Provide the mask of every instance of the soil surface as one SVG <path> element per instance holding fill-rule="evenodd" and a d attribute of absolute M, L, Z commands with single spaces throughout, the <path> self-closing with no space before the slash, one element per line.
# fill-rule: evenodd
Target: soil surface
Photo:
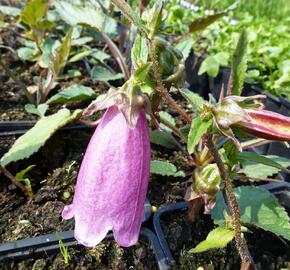
<path fill-rule="evenodd" d="M 58 251 L 51 255 L 46 255 L 39 258 L 31 258 L 24 261 L 17 261 L 2 263 L 0 263 L 0 270 L 9 270 L 13 269 L 18 270 L 57 270 L 61 269 L 68 270 L 123 270 L 127 269 L 148 270 L 153 270 L 157 269 L 155 258 L 149 243 L 144 240 L 140 241 L 139 245 L 129 248 L 120 248 L 115 242 L 107 240 L 104 241 L 96 247 L 92 248 L 86 248 L 81 246 L 72 248 L 68 248 L 68 257 L 63 255 L 62 253 Z M 66 262 L 65 258 L 69 260 Z"/>

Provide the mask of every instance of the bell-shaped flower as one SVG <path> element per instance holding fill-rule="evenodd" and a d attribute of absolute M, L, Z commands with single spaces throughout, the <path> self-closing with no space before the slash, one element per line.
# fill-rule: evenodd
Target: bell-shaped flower
<path fill-rule="evenodd" d="M 73 202 L 63 210 L 62 217 L 66 219 L 75 218 L 75 238 L 82 244 L 89 247 L 95 246 L 103 240 L 108 231 L 112 231 L 115 239 L 119 245 L 126 247 L 134 245 L 138 242 L 139 234 L 144 215 L 144 203 L 146 195 L 150 168 L 150 143 L 147 122 L 144 109 L 146 101 L 143 96 L 137 95 L 131 96 L 125 91 L 109 91 L 109 95 L 102 100 L 95 102 L 86 110 L 84 114 L 91 114 L 96 110 L 108 108 L 101 120 L 88 146 L 79 171 Z"/>

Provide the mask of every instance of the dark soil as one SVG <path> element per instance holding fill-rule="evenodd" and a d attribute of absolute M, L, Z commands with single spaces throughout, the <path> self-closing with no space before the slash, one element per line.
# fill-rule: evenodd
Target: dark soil
<path fill-rule="evenodd" d="M 190 269 L 198 269 L 198 267 L 203 267 L 202 269 L 236 270 L 240 269 L 240 258 L 232 241 L 226 248 L 220 249 L 215 249 L 205 252 L 197 254 L 190 253 L 189 250 L 194 247 L 206 238 L 207 234 L 215 227 L 209 215 L 205 215 L 201 213 L 195 223 L 191 223 L 188 218 L 185 211 L 166 214 L 162 219 L 162 226 L 171 251 L 177 263 L 175 269 L 187 270 Z M 250 252 L 259 270 L 290 269 L 290 242 L 277 237 L 271 233 L 253 228 L 251 228 L 251 232 L 245 233 Z"/>
<path fill-rule="evenodd" d="M 157 269 L 156 263 L 152 249 L 150 247 L 149 243 L 144 240 L 140 241 L 139 245 L 129 248 L 122 248 L 112 241 L 106 240 L 94 248 L 86 248 L 81 246 L 73 248 L 68 248 L 69 259 L 67 264 L 65 261 L 64 257 L 60 251 L 55 252 L 53 255 L 47 255 L 40 258 L 33 258 L 22 261 L 17 261 L 2 263 L 0 263 L 0 270 L 8 270 L 12 269 L 19 270 L 26 270 L 30 269 L 37 270 L 57 270 L 61 269 L 68 270 L 121 270 L 128 269 L 149 270 L 153 270 Z"/>

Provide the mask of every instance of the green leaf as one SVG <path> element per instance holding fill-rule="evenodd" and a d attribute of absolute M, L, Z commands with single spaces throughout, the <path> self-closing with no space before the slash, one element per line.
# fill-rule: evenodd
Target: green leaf
<path fill-rule="evenodd" d="M 174 127 L 176 126 L 175 119 L 168 113 L 164 111 L 160 111 L 159 113 L 160 119 L 164 121 L 165 122 L 169 123 L 170 125 Z M 170 132 L 172 132 L 172 130 L 168 127 L 161 123 L 160 126 L 163 130 Z"/>
<path fill-rule="evenodd" d="M 35 58 L 38 52 L 37 48 L 23 47 L 22 47 L 17 50 L 17 54 L 19 57 L 21 59 L 25 61 L 31 61 L 35 60 Z"/>
<path fill-rule="evenodd" d="M 47 102 L 47 104 L 65 103 L 67 102 L 84 100 L 97 98 L 96 97 L 96 93 L 89 87 L 77 84 L 68 87 L 64 89 L 55 95 L 50 98 Z"/>
<path fill-rule="evenodd" d="M 61 73 L 64 67 L 65 66 L 69 56 L 71 45 L 71 40 L 73 29 L 72 27 L 67 33 L 63 40 L 61 44 L 56 50 L 56 56 L 53 60 L 53 68 L 56 75 L 57 76 L 59 76 Z"/>
<path fill-rule="evenodd" d="M 46 104 L 42 104 L 38 105 L 37 109 L 34 104 L 26 104 L 25 106 L 25 110 L 30 113 L 33 114 L 40 116 L 38 117 L 43 117 L 45 114 L 49 106 Z"/>
<path fill-rule="evenodd" d="M 201 242 L 194 248 L 189 251 L 189 252 L 194 253 L 198 253 L 206 251 L 210 249 L 217 248 L 222 248 L 226 247 L 229 242 L 231 242 L 235 235 L 234 231 L 230 229 L 228 229 L 224 227 L 217 227 L 210 232 L 205 240 Z"/>
<path fill-rule="evenodd" d="M 134 68 L 136 69 L 141 66 L 147 63 L 148 55 L 148 47 L 145 38 L 139 35 L 136 38 L 131 51 L 131 57 Z"/>
<path fill-rule="evenodd" d="M 106 54 L 107 53 L 100 51 L 102 50 L 94 50 L 93 54 L 92 55 L 93 58 L 100 61 L 100 62 L 104 62 L 103 61 L 110 58 L 110 55 Z"/>
<path fill-rule="evenodd" d="M 229 61 L 229 54 L 225 52 L 220 52 L 214 55 L 214 56 L 216 60 L 219 64 L 219 65 L 223 66 L 227 66 Z"/>
<path fill-rule="evenodd" d="M 91 55 L 94 52 L 90 50 L 86 50 L 84 51 L 83 51 L 74 55 L 74 56 L 69 59 L 69 63 L 77 62 L 77 61 L 81 60 L 86 57 Z"/>
<path fill-rule="evenodd" d="M 251 162 L 263 164 L 267 166 L 273 167 L 284 171 L 289 172 L 285 167 L 275 160 L 282 162 L 282 158 L 280 159 L 275 156 L 266 156 L 260 155 L 256 153 L 250 152 L 241 152 L 238 157 L 238 160 L 242 162 Z M 282 164 L 284 164 L 285 160 L 284 159 Z"/>
<path fill-rule="evenodd" d="M 135 81 L 136 79 L 136 83 L 144 83 L 146 80 L 148 73 L 150 70 L 150 66 L 147 62 L 147 64 L 144 64 L 136 69 L 134 75 Z"/>
<path fill-rule="evenodd" d="M 25 5 L 24 9 L 21 14 L 21 21 L 30 26 L 32 26 L 37 25 L 37 24 L 44 16 L 46 12 L 47 7 L 46 2 L 45 0 L 31 0 Z"/>
<path fill-rule="evenodd" d="M 22 136 L 18 138 L 8 152 L 1 158 L 0 162 L 2 166 L 6 166 L 8 164 L 13 161 L 17 161 L 22 159 L 27 158 L 40 149 L 45 143 L 57 130 L 80 117 L 81 113 L 81 110 L 77 110 L 72 113 L 67 109 L 61 109 L 56 113 L 52 115 L 42 118 L 36 123 L 34 127 L 29 130 Z"/>
<path fill-rule="evenodd" d="M 212 77 L 216 77 L 218 74 L 220 65 L 214 56 L 208 56 L 202 63 L 199 69 L 198 74 L 198 75 L 202 75 L 203 73 L 207 73 L 208 75 Z"/>
<path fill-rule="evenodd" d="M 290 230 L 289 217 L 286 212 L 284 208 L 280 205 L 276 198 L 269 191 L 252 186 L 241 186 L 233 190 L 237 198 L 240 210 L 241 216 L 241 221 L 247 224 L 251 224 L 258 227 L 276 234 L 276 235 L 281 236 L 290 241 Z M 211 214 L 212 218 L 213 218 L 215 223 L 221 225 L 225 225 L 224 215 L 224 211 L 227 211 L 227 208 L 223 200 L 223 197 L 220 191 L 217 197 L 216 205 Z"/>
<path fill-rule="evenodd" d="M 58 40 L 54 40 L 50 38 L 46 38 L 48 39 L 45 39 L 41 47 L 42 47 L 42 54 L 38 62 L 39 65 L 43 68 L 48 68 L 51 60 L 53 51 L 58 47 L 60 46 L 60 42 Z"/>
<path fill-rule="evenodd" d="M 75 46 L 82 46 L 92 41 L 93 41 L 93 37 L 80 37 L 82 38 L 73 39 L 72 41 L 72 45 Z"/>
<path fill-rule="evenodd" d="M 257 178 L 264 179 L 278 173 L 280 170 L 278 168 L 262 164 L 258 164 L 253 162 L 246 162 L 243 164 L 243 168 L 242 172 L 246 174 L 248 177 L 253 178 Z M 290 161 L 289 159 L 273 155 L 268 155 L 266 157 L 278 163 L 285 168 L 290 166 Z"/>
<path fill-rule="evenodd" d="M 158 174 L 164 176 L 185 177 L 185 175 L 183 171 L 178 171 L 175 165 L 167 161 L 156 160 L 152 160 L 151 163 L 150 168 L 150 172 L 153 174 Z"/>
<path fill-rule="evenodd" d="M 213 23 L 220 18 L 226 14 L 226 13 L 222 12 L 224 13 L 219 13 L 208 16 L 204 18 L 199 18 L 192 22 L 189 27 L 189 31 L 192 33 L 203 30 L 204 29 L 208 26 Z"/>
<path fill-rule="evenodd" d="M 176 45 L 175 44 L 175 48 L 179 50 L 183 54 L 183 58 L 185 61 L 188 57 L 192 49 L 193 45 L 195 41 L 192 37 L 181 41 Z"/>
<path fill-rule="evenodd" d="M 237 46 L 233 55 L 232 66 L 232 78 L 233 82 L 232 91 L 232 95 L 241 95 L 245 78 L 247 66 L 247 61 L 246 57 L 247 51 L 247 44 L 248 44 L 246 31 L 242 31 Z"/>
<path fill-rule="evenodd" d="M 63 80 L 67 80 L 73 78 L 79 77 L 82 76 L 81 72 L 77 69 L 69 69 L 71 70 L 67 70 L 65 74 L 61 74 L 63 75 L 59 76 L 59 79 Z"/>
<path fill-rule="evenodd" d="M 3 14 L 15 17 L 19 15 L 20 15 L 21 11 L 19 8 L 13 7 L 2 5 L 0 5 L 0 13 L 4 13 Z"/>
<path fill-rule="evenodd" d="M 108 82 L 108 81 L 121 79 L 124 78 L 124 75 L 120 73 L 114 74 L 109 70 L 101 66 L 96 66 L 92 69 L 91 74 L 91 76 L 93 80 L 98 81 Z"/>
<path fill-rule="evenodd" d="M 114 4 L 120 9 L 122 13 L 129 21 L 137 26 L 140 32 L 147 33 L 147 31 L 140 17 L 129 5 L 125 0 L 112 0 L 113 4 Z"/>
<path fill-rule="evenodd" d="M 203 98 L 197 94 L 192 91 L 189 90 L 185 88 L 178 88 L 179 91 L 185 99 L 193 105 L 193 109 L 196 111 L 202 109 L 204 102 L 205 102 Z"/>
<path fill-rule="evenodd" d="M 151 143 L 152 143 L 168 148 L 168 149 L 172 149 L 176 148 L 176 142 L 172 134 L 166 131 L 154 130 L 150 130 L 150 139 Z"/>
<path fill-rule="evenodd" d="M 190 130 L 188 137 L 188 143 L 187 147 L 188 151 L 190 154 L 194 152 L 194 149 L 195 147 L 199 142 L 202 137 L 207 131 L 210 126 L 211 126 L 212 122 L 211 120 L 207 121 L 202 121 L 202 120 L 198 115 L 192 122 Z"/>
<path fill-rule="evenodd" d="M 18 173 L 17 173 L 15 177 L 19 182 L 23 182 L 26 186 L 26 187 L 31 194 L 33 194 L 32 191 L 31 183 L 29 178 L 25 177 L 28 172 L 36 166 L 37 165 L 31 165 L 29 166 L 25 169 L 22 170 Z"/>
<path fill-rule="evenodd" d="M 37 165 L 31 165 L 26 168 L 17 173 L 15 177 L 17 180 L 24 180 L 26 174 Z"/>
<path fill-rule="evenodd" d="M 97 7 L 87 2 L 85 5 L 75 5 L 75 4 L 63 1 L 56 1 L 55 6 L 57 11 L 60 15 L 63 20 L 70 25 L 74 26 L 78 24 L 83 24 L 97 29 L 107 34 L 116 34 L 117 23 L 114 19 L 110 17 L 103 13 L 101 8 L 97 8 Z"/>

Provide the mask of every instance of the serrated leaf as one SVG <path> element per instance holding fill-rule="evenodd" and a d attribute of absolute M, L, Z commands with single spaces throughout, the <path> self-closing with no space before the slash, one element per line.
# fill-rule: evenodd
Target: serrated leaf
<path fill-rule="evenodd" d="M 69 56 L 71 45 L 71 40 L 73 29 L 72 27 L 67 33 L 63 40 L 61 44 L 56 50 L 56 54 L 53 60 L 53 68 L 56 75 L 57 76 L 59 76 L 61 73 L 64 67 L 65 66 Z"/>
<path fill-rule="evenodd" d="M 226 247 L 229 242 L 231 242 L 235 235 L 234 231 L 230 229 L 228 229 L 224 227 L 217 227 L 210 232 L 205 240 L 201 242 L 194 248 L 189 251 L 189 252 L 194 253 L 198 253 L 206 251 L 210 249 L 217 248 L 222 248 Z"/>
<path fill-rule="evenodd" d="M 166 131 L 154 130 L 150 130 L 150 139 L 151 143 L 152 143 L 165 147 L 169 149 L 173 149 L 176 148 L 176 143 L 172 134 Z"/>
<path fill-rule="evenodd" d="M 232 65 L 232 89 L 231 94 L 234 95 L 241 95 L 245 78 L 247 66 L 247 60 L 246 56 L 247 52 L 247 43 L 248 43 L 247 39 L 247 35 L 245 31 L 242 31 L 233 56 Z"/>
<path fill-rule="evenodd" d="M 241 221 L 247 224 L 251 224 L 265 230 L 269 231 L 285 238 L 290 241 L 290 230 L 289 217 L 283 206 L 282 207 L 279 203 L 275 197 L 268 191 L 264 189 L 259 188 L 252 186 L 241 186 L 233 190 L 237 198 L 240 210 L 241 216 Z M 216 205 L 211 214 L 213 219 L 216 224 L 223 225 L 225 224 L 224 215 L 224 211 L 227 211 L 227 208 L 223 200 L 223 196 L 220 192 L 217 197 Z"/>
<path fill-rule="evenodd" d="M 63 1 L 56 1 L 55 6 L 57 11 L 60 15 L 63 20 L 70 25 L 74 26 L 78 24 L 83 24 L 97 29 L 107 34 L 116 34 L 116 29 L 117 25 L 116 21 L 112 18 L 106 15 L 102 12 L 101 8 L 97 8 L 97 7 L 87 2 L 85 6 L 81 5 L 78 5 L 71 3 Z"/>
<path fill-rule="evenodd" d="M 147 63 L 148 64 L 144 64 L 139 67 L 135 70 L 134 77 L 136 81 L 137 84 L 137 82 L 141 83 L 144 83 L 145 80 L 146 82 L 146 78 L 150 69 L 150 65 Z"/>
<path fill-rule="evenodd" d="M 187 147 L 188 151 L 190 154 L 194 152 L 194 149 L 196 145 L 197 145 L 204 134 L 205 134 L 212 123 L 212 121 L 211 120 L 207 121 L 202 121 L 202 120 L 198 115 L 192 122 L 190 130 L 188 137 L 188 143 Z"/>
<path fill-rule="evenodd" d="M 131 57 L 134 68 L 136 69 L 141 66 L 147 63 L 148 55 L 148 47 L 145 38 L 139 35 L 136 38 L 131 51 Z"/>
<path fill-rule="evenodd" d="M 242 172 L 246 174 L 249 178 L 257 178 L 264 179 L 278 173 L 280 169 L 262 164 L 259 164 L 251 162 L 245 162 L 247 163 L 243 164 L 243 168 Z M 278 163 L 282 166 L 286 168 L 290 166 L 290 160 L 286 158 L 273 155 L 268 155 L 266 157 Z"/>
<path fill-rule="evenodd" d="M 39 150 L 52 135 L 59 129 L 69 123 L 80 117 L 81 113 L 81 110 L 77 110 L 72 113 L 67 109 L 61 109 L 56 113 L 52 115 L 42 118 L 36 123 L 34 127 L 29 130 L 22 136 L 18 138 L 8 152 L 1 158 L 0 162 L 2 166 L 6 166 L 13 161 L 17 161 L 22 159 L 27 158 Z"/>
<path fill-rule="evenodd" d="M 169 123 L 170 125 L 174 127 L 176 126 L 175 119 L 168 113 L 164 111 L 160 111 L 159 113 L 160 119 L 164 121 L 165 122 Z M 163 130 L 170 132 L 172 132 L 172 130 L 168 127 L 165 125 L 161 123 L 160 126 Z"/>
<path fill-rule="evenodd" d="M 84 100 L 97 98 L 96 97 L 96 93 L 89 87 L 84 86 L 82 85 L 74 84 L 64 89 L 55 95 L 50 98 L 47 102 L 47 104 L 65 103 L 67 102 Z"/>
<path fill-rule="evenodd" d="M 112 3 L 116 5 L 121 11 L 126 18 L 132 23 L 136 25 L 141 32 L 146 33 L 147 33 L 147 31 L 140 17 L 129 5 L 125 0 L 112 0 Z"/>
<path fill-rule="evenodd" d="M 185 177 L 185 175 L 183 171 L 178 171 L 175 165 L 167 161 L 156 160 L 152 160 L 150 166 L 150 172 L 153 174 L 158 174 L 164 176 L 184 177 Z"/>
<path fill-rule="evenodd" d="M 93 80 L 98 81 L 108 82 L 108 81 L 121 79 L 124 78 L 124 75 L 120 73 L 114 74 L 109 70 L 101 66 L 96 66 L 92 69 L 91 74 L 91 76 Z"/>
<path fill-rule="evenodd" d="M 45 15 L 47 6 L 45 0 L 31 0 L 25 5 L 24 9 L 21 13 L 21 21 L 28 25 L 32 26 L 33 25 L 37 25 L 37 24 L 42 18 Z"/>
<path fill-rule="evenodd" d="M 288 170 L 282 165 L 278 162 L 276 161 L 277 159 L 277 157 L 271 158 L 271 156 L 266 156 L 260 155 L 256 153 L 250 152 L 241 152 L 240 154 L 239 152 L 238 160 L 242 162 L 251 162 L 263 164 L 267 166 L 273 167 L 278 169 L 281 170 L 288 172 Z M 280 162 L 282 162 L 282 159 L 280 159 Z M 279 161 L 279 158 L 278 159 Z M 285 163 L 285 160 L 284 161 Z"/>
<path fill-rule="evenodd" d="M 179 91 L 185 99 L 193 105 L 193 109 L 196 111 L 202 109 L 204 103 L 204 99 L 202 97 L 195 93 L 185 88 L 178 88 Z"/>

